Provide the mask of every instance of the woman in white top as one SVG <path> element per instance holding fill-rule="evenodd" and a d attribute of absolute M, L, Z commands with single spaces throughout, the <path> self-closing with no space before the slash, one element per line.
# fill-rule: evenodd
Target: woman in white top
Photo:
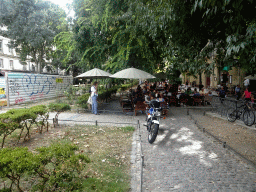
<path fill-rule="evenodd" d="M 96 115 L 100 115 L 99 114 L 97 110 L 97 100 L 98 94 L 97 92 L 98 82 L 94 82 L 92 88 L 91 86 L 91 91 L 92 105 L 92 113 Z"/>

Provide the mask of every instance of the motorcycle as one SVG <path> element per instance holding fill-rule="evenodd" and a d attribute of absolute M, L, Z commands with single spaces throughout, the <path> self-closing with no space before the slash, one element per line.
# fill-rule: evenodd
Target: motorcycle
<path fill-rule="evenodd" d="M 160 122 L 161 117 L 162 107 L 160 107 L 160 101 L 156 100 L 152 100 L 148 103 L 147 103 L 149 106 L 149 108 L 147 108 L 148 112 L 147 113 L 146 124 L 143 124 L 147 127 L 148 135 L 148 140 L 151 145 L 156 139 L 158 133 Z"/>

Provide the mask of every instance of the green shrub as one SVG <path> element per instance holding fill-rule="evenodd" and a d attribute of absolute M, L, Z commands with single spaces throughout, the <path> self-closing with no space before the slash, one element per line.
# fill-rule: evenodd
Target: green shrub
<path fill-rule="evenodd" d="M 48 111 L 47 106 L 43 105 L 36 105 L 38 106 L 34 106 L 30 108 L 29 108 L 32 112 L 38 115 L 42 115 L 41 116 L 46 114 Z"/>
<path fill-rule="evenodd" d="M 12 109 L 8 111 L 1 117 L 3 117 L 6 119 L 1 121 L 7 121 L 15 123 L 19 125 L 20 126 L 16 127 L 21 129 L 20 135 L 18 141 L 18 143 L 24 130 L 26 127 L 27 132 L 24 138 L 24 141 L 26 138 L 30 138 L 30 130 L 32 126 L 33 122 L 34 124 L 37 117 L 37 114 L 36 114 L 32 111 L 29 109 Z"/>
<path fill-rule="evenodd" d="M 77 102 L 76 103 L 82 108 L 87 109 L 87 102 L 89 98 L 90 94 L 91 93 L 87 93 L 83 95 L 82 95 L 77 98 Z"/>
<path fill-rule="evenodd" d="M 4 122 L 0 121 L 0 136 L 2 136 L 2 142 L 1 146 L 3 149 L 5 141 L 5 140 L 7 137 L 7 136 L 12 134 L 19 126 L 19 124 L 12 122 Z"/>
<path fill-rule="evenodd" d="M 16 186 L 18 190 L 19 191 L 23 191 L 20 185 L 21 185 L 20 181 L 23 177 L 25 175 L 31 175 L 37 167 L 39 167 L 38 163 L 35 160 L 34 156 L 30 151 L 29 153 L 28 148 L 14 148 L 16 149 L 9 148 L 5 148 L 1 150 L 0 151 L 0 178 L 8 179 L 12 181 L 9 187 L 7 185 L 7 188 L 11 191 L 13 191 L 13 187 Z"/>
<path fill-rule="evenodd" d="M 83 169 L 84 171 L 85 164 L 90 162 L 89 158 L 82 154 L 78 154 L 74 153 L 78 150 L 77 146 L 70 143 L 55 143 L 48 147 L 43 147 L 36 149 L 39 153 L 37 157 L 40 167 L 36 171 L 40 178 L 40 182 L 34 187 L 35 191 L 39 189 L 43 191 L 68 191 L 79 190 L 82 186 L 82 180 L 81 173 Z"/>
<path fill-rule="evenodd" d="M 34 106 L 30 108 L 30 112 L 31 111 L 37 115 L 37 119 L 38 118 L 42 119 L 39 121 L 38 120 L 34 122 L 37 124 L 37 125 L 39 133 L 42 133 L 43 128 L 46 127 L 46 128 L 48 132 L 48 124 L 49 124 L 48 122 L 49 114 L 47 106 L 43 105 L 36 105 L 38 106 Z"/>
<path fill-rule="evenodd" d="M 77 154 L 78 147 L 73 144 L 67 142 L 65 143 L 55 143 L 48 147 L 42 147 L 35 150 L 39 153 L 35 153 L 29 152 L 27 148 L 5 148 L 0 151 L 0 178 L 10 181 L 10 184 L 5 185 L 5 189 L 0 189 L 0 191 L 26 191 L 22 188 L 31 189 L 34 191 L 81 191 L 82 184 L 85 179 L 82 174 L 86 164 L 90 162 L 90 159 L 86 156 L 82 154 Z M 25 178 L 29 176 L 29 178 L 33 178 L 34 182 L 27 181 Z M 16 186 L 17 190 L 14 190 Z"/>
<path fill-rule="evenodd" d="M 71 110 L 71 108 L 69 104 L 63 103 L 50 103 L 48 106 L 49 110 L 53 112 L 57 112 L 60 113 L 66 111 Z"/>

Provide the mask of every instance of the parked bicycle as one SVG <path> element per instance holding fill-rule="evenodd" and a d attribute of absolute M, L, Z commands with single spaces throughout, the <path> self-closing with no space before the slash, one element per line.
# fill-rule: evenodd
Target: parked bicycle
<path fill-rule="evenodd" d="M 162 110 L 163 110 L 160 106 L 160 102 L 157 100 L 153 100 L 146 104 L 150 105 L 148 106 L 150 107 L 146 109 L 148 110 L 146 121 L 148 122 L 144 125 L 147 127 L 148 135 L 148 140 L 151 145 L 156 139 L 158 132 L 160 123 L 161 115 Z"/>
<path fill-rule="evenodd" d="M 234 122 L 237 119 L 242 119 L 246 126 L 252 126 L 254 124 L 255 120 L 255 114 L 248 102 L 245 102 L 245 103 L 235 109 L 229 109 L 227 115 L 227 117 L 230 122 Z"/>

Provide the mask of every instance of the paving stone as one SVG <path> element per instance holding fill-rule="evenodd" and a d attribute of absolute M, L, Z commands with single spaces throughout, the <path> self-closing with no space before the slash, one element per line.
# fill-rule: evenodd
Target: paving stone
<path fill-rule="evenodd" d="M 170 182 L 170 191 L 236 191 L 242 189 L 245 191 L 255 191 L 256 189 L 254 184 L 256 176 L 255 169 L 245 163 L 240 163 L 241 161 L 238 157 L 231 153 L 220 144 L 210 137 L 208 137 L 198 129 L 198 128 L 182 109 L 178 108 L 171 108 L 169 113 L 171 117 L 161 122 L 166 126 L 160 126 L 160 131 L 155 143 L 149 144 L 146 139 L 147 135 L 147 131 L 142 129 L 142 141 L 143 153 L 145 157 L 145 165 L 144 172 L 147 173 L 143 178 L 143 186 L 142 191 L 145 191 L 146 188 L 151 189 L 156 189 L 157 186 L 151 179 L 162 181 L 163 185 L 168 185 Z"/>

